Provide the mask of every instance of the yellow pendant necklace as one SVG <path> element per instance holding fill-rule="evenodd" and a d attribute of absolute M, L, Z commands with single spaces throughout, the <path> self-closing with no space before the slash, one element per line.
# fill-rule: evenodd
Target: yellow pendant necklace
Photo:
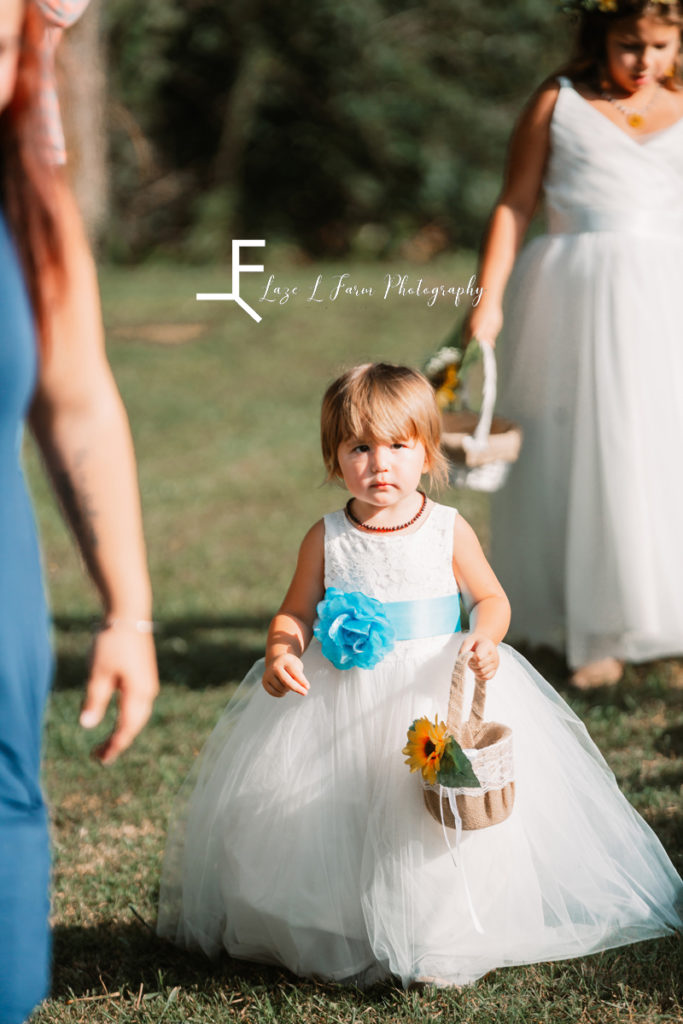
<path fill-rule="evenodd" d="M 614 105 L 625 117 L 629 126 L 636 129 L 641 127 L 644 123 L 645 117 L 652 106 L 659 93 L 660 86 L 658 84 L 650 99 L 642 110 L 637 111 L 614 98 L 610 93 L 602 92 L 602 98 Z"/>

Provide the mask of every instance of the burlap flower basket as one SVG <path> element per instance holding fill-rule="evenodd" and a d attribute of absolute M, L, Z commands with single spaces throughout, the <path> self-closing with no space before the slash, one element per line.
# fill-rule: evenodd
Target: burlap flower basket
<path fill-rule="evenodd" d="M 456 788 L 424 783 L 424 801 L 430 813 L 438 822 L 447 827 L 457 829 L 456 810 L 463 830 L 477 830 L 501 823 L 509 817 L 513 808 L 515 790 L 511 728 L 500 723 L 483 720 L 486 698 L 486 683 L 476 679 L 473 697 L 468 718 L 462 721 L 465 686 L 465 675 L 470 653 L 458 656 L 452 674 L 446 731 L 456 739 L 469 759 L 481 788 Z"/>
<path fill-rule="evenodd" d="M 490 345 L 478 342 L 482 353 L 484 372 L 483 397 L 480 415 L 472 411 L 442 412 L 442 427 L 441 446 L 450 463 L 450 481 L 453 485 L 489 492 L 498 490 L 506 481 L 511 465 L 519 458 L 523 437 L 521 428 L 510 420 L 493 415 L 497 390 L 497 373 L 495 356 Z"/>

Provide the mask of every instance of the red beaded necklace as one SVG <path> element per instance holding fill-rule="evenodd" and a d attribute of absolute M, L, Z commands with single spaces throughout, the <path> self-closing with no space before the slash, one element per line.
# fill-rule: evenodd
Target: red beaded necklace
<path fill-rule="evenodd" d="M 422 496 L 422 502 L 420 507 L 416 514 L 408 521 L 399 525 L 383 527 L 384 526 L 372 526 L 359 520 L 351 511 L 351 504 L 354 499 L 350 498 L 346 504 L 345 509 L 345 513 L 348 519 L 357 526 L 368 531 L 380 533 L 389 533 L 403 530 L 414 524 L 422 515 L 425 510 L 427 502 L 427 497 L 424 492 L 418 491 Z"/>

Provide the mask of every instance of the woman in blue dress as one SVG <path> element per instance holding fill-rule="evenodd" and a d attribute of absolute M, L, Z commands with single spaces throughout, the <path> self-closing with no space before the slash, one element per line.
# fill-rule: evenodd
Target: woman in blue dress
<path fill-rule="evenodd" d="M 130 744 L 149 716 L 158 685 L 150 626 L 151 596 L 140 516 L 133 449 L 126 417 L 105 357 L 94 265 L 73 199 L 59 172 L 45 163 L 37 124 L 40 81 L 38 58 L 42 26 L 36 10 L 22 0 L 0 0 L 0 1024 L 20 1024 L 47 993 L 49 981 L 48 879 L 49 859 L 46 813 L 40 785 L 41 720 L 52 671 L 47 617 L 33 517 L 21 470 L 20 451 L 24 420 L 29 420 L 57 494 L 103 602 L 104 620 L 93 649 L 92 669 L 80 721 L 87 728 L 99 723 L 113 694 L 118 698 L 118 717 L 113 733 L 94 753 L 107 764 Z"/>

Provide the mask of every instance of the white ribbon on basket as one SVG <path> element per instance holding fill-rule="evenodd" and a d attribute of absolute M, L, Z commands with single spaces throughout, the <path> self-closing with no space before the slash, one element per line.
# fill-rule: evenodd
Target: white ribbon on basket
<path fill-rule="evenodd" d="M 462 820 L 457 805 L 457 790 L 449 787 L 438 786 L 441 822 L 444 839 L 454 864 L 461 871 L 464 889 L 471 917 L 475 930 L 480 934 L 484 934 L 484 930 L 475 911 L 464 865 L 458 865 L 456 854 L 459 848 L 462 835 Z M 454 819 L 456 835 L 454 850 L 451 844 L 444 818 L 443 798 L 446 794 Z"/>
<path fill-rule="evenodd" d="M 493 347 L 490 342 L 477 340 L 482 356 L 484 373 L 482 395 L 482 402 L 479 419 L 472 436 L 464 436 L 462 443 L 466 451 L 475 451 L 486 447 L 488 441 L 495 408 L 497 393 L 497 366 Z"/>
<path fill-rule="evenodd" d="M 439 815 L 445 843 L 455 867 L 462 872 L 463 885 L 470 914 L 475 929 L 480 935 L 485 933 L 476 913 L 463 861 L 460 865 L 457 856 L 462 838 L 463 824 L 457 804 L 457 796 L 479 797 L 491 791 L 501 790 L 514 780 L 514 764 L 512 734 L 508 729 L 498 740 L 481 748 L 463 746 L 463 751 L 469 760 L 479 785 L 475 787 L 452 787 L 423 782 L 423 787 L 437 793 L 439 798 Z M 476 695 L 476 684 L 471 669 L 465 667 L 465 673 L 462 678 L 464 706 L 470 708 L 462 719 L 462 706 L 453 703 L 453 691 L 449 700 L 449 723 L 454 712 L 463 721 L 469 721 L 473 712 L 472 706 Z M 455 846 L 451 842 L 445 819 L 444 796 L 454 818 Z M 463 660 L 461 653 L 454 669 L 454 677 Z M 477 713 L 483 716 L 483 704 Z"/>

